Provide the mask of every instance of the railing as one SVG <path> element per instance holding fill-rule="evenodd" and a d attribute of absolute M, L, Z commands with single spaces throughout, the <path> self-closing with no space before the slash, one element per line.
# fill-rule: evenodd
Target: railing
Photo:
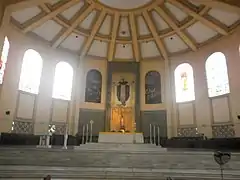
<path fill-rule="evenodd" d="M 153 144 L 160 145 L 160 125 L 152 124 L 150 124 L 149 127 L 149 135 L 150 139 L 149 140 L 150 144 Z"/>
<path fill-rule="evenodd" d="M 87 124 L 83 124 L 82 129 L 82 140 L 81 144 L 90 143 L 94 142 L 93 141 L 93 121 L 91 121 Z"/>

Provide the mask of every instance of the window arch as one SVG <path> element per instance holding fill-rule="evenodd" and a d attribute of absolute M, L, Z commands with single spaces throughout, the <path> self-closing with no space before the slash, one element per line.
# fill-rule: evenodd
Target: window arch
<path fill-rule="evenodd" d="M 39 90 L 40 82 L 41 77 L 43 60 L 38 52 L 32 49 L 30 49 L 25 52 L 23 59 L 22 67 L 20 77 L 19 86 L 19 90 L 20 90 L 34 94 L 38 94 Z"/>
<path fill-rule="evenodd" d="M 162 103 L 161 92 L 161 77 L 159 72 L 155 71 L 149 71 L 145 76 L 145 104 L 157 104 Z"/>
<path fill-rule="evenodd" d="M 55 72 L 53 89 L 53 93 L 52 97 L 57 99 L 70 100 L 71 100 L 72 87 L 73 75 L 73 69 L 71 65 L 69 63 L 65 62 L 60 62 L 56 65 Z"/>
<path fill-rule="evenodd" d="M 10 45 L 9 41 L 7 37 L 5 37 L 3 46 L 1 54 L 0 67 L 0 84 L 4 83 L 3 82 L 4 74 L 6 67 L 7 60 L 9 52 L 10 46 Z"/>
<path fill-rule="evenodd" d="M 86 81 L 85 98 L 85 102 L 97 103 L 101 103 L 101 99 L 102 81 L 102 74 L 98 70 L 92 69 L 93 70 L 89 70 L 86 77 Z"/>
<path fill-rule="evenodd" d="M 227 66 L 226 62 L 226 58 L 224 54 L 221 52 L 216 52 L 211 55 L 210 55 L 206 61 L 205 67 L 206 69 L 207 84 L 208 88 L 208 93 L 209 97 L 213 97 L 223 95 L 229 93 L 230 93 L 229 83 Z"/>
<path fill-rule="evenodd" d="M 175 88 L 176 98 L 176 102 L 184 102 L 191 101 L 195 100 L 195 96 L 194 83 L 193 69 L 191 65 L 187 63 L 182 63 L 184 64 L 181 64 L 176 68 L 174 73 L 175 79 Z"/>

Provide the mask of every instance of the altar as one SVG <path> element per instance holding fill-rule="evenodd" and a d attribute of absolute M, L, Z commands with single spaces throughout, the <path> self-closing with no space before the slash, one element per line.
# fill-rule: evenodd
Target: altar
<path fill-rule="evenodd" d="M 140 144 L 144 143 L 143 133 L 130 133 L 112 132 L 100 132 L 99 134 L 98 143 L 108 143 L 131 144 L 136 143 Z"/>

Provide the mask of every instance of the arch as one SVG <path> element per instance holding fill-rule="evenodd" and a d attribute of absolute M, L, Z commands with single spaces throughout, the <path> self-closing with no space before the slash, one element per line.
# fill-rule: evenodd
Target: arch
<path fill-rule="evenodd" d="M 8 57 L 10 46 L 10 44 L 8 39 L 5 35 L 4 42 L 1 54 L 0 67 L 0 84 L 4 83 L 3 82 L 4 75 L 6 67 Z"/>
<path fill-rule="evenodd" d="M 207 82 L 208 90 L 208 96 L 210 97 L 214 97 L 230 93 L 229 83 L 227 66 L 226 62 L 226 58 L 224 54 L 221 52 L 216 52 L 212 54 L 211 54 L 206 61 L 205 65 Z"/>
<path fill-rule="evenodd" d="M 101 99 L 102 81 L 102 74 L 98 70 L 92 69 L 93 70 L 89 70 L 86 77 L 86 81 L 85 98 L 85 102 L 100 103 L 101 103 Z"/>
<path fill-rule="evenodd" d="M 73 75 L 73 70 L 72 66 L 69 63 L 62 61 L 58 63 L 55 68 L 55 72 L 53 88 L 53 92 L 52 97 L 58 99 L 67 100 L 71 100 L 72 89 Z"/>
<path fill-rule="evenodd" d="M 181 102 L 186 102 L 195 100 L 195 96 L 194 81 L 193 69 L 191 65 L 187 63 L 183 63 L 179 65 L 178 65 L 174 72 L 175 84 L 175 90 L 176 98 L 176 102 L 180 103 Z"/>
<path fill-rule="evenodd" d="M 23 59 L 20 77 L 19 86 L 19 90 L 27 92 L 34 94 L 38 94 L 39 90 L 40 82 L 41 77 L 43 60 L 38 52 L 32 49 L 28 49 L 25 53 Z"/>
<path fill-rule="evenodd" d="M 157 104 L 162 103 L 161 92 L 161 77 L 159 72 L 155 71 L 150 71 L 146 73 L 145 78 L 145 104 Z"/>

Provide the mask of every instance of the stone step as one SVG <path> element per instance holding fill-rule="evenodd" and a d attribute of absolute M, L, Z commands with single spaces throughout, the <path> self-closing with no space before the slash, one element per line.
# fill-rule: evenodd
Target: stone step
<path fill-rule="evenodd" d="M 122 147 L 127 148 L 131 147 L 138 148 L 153 148 L 158 147 L 154 144 L 131 144 L 133 143 L 129 144 L 131 143 L 127 144 L 127 143 L 125 144 L 121 143 L 123 144 L 119 143 L 87 143 L 81 146 L 86 146 L 86 145 L 90 147 L 92 146 L 95 147 L 107 147 L 105 148 L 110 147 Z"/>
<path fill-rule="evenodd" d="M 175 180 L 200 180 L 214 179 L 219 180 L 220 178 L 219 170 L 209 170 L 183 169 L 178 170 L 174 169 L 152 169 L 120 168 L 81 168 L 77 167 L 71 168 L 60 167 L 38 166 L 0 166 L 0 176 L 5 179 L 12 178 L 40 178 L 45 176 L 50 173 L 54 180 L 59 178 L 64 179 L 96 179 L 120 179 L 139 179 L 166 180 L 167 177 L 171 177 Z M 224 180 L 235 180 L 240 178 L 240 172 L 236 171 L 226 170 L 224 173 Z"/>
<path fill-rule="evenodd" d="M 117 144 L 99 143 L 89 143 L 79 146 L 75 146 L 74 149 L 77 150 L 97 151 L 104 151 L 108 152 L 110 151 L 127 152 L 132 153 L 137 152 L 135 153 L 140 152 L 144 153 L 153 152 L 166 151 L 166 149 L 159 146 L 158 146 L 151 144 Z"/>
<path fill-rule="evenodd" d="M 43 166 L 53 166 L 76 167 L 81 167 L 85 168 L 89 167 L 102 168 L 131 168 L 154 169 L 190 169 L 194 168 L 196 169 L 203 170 L 208 169 L 215 170 L 219 169 L 219 167 L 214 160 L 212 153 L 208 152 L 204 152 L 203 154 L 196 152 L 157 152 L 157 151 L 148 153 L 138 152 L 131 152 L 133 153 L 118 151 L 119 152 L 113 151 L 98 151 L 80 150 L 82 151 L 74 150 L 50 149 L 18 149 L 14 148 L 10 149 L 0 149 L 0 165 L 10 165 Z M 240 170 L 240 154 L 232 154 L 232 158 L 225 168 L 229 170 Z"/>

